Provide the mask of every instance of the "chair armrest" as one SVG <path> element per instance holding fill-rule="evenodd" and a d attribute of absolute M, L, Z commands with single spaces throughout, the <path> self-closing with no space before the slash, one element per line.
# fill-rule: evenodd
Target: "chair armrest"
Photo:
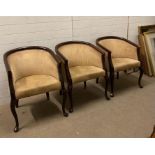
<path fill-rule="evenodd" d="M 3 57 L 6 70 L 8 78 L 8 82 L 10 91 L 10 96 L 14 98 L 15 98 L 15 91 L 13 81 L 12 73 L 9 65 L 7 61 L 7 59 L 8 53 L 5 53 Z"/>
<path fill-rule="evenodd" d="M 96 48 L 96 52 L 97 51 L 101 54 L 102 58 L 103 68 L 104 69 L 107 71 L 107 69 L 105 61 L 105 52 L 96 46 L 95 47 L 92 43 L 91 45 L 95 50 Z"/>
<path fill-rule="evenodd" d="M 59 57 L 63 60 L 64 63 L 68 62 L 68 61 L 64 55 L 58 51 L 57 47 L 55 47 L 55 51 Z"/>
<path fill-rule="evenodd" d="M 111 55 L 111 51 L 106 48 L 102 46 L 98 43 L 98 40 L 96 40 L 96 45 L 98 45 L 104 52 L 108 54 L 108 61 L 110 68 L 113 68 L 112 58 Z"/>
<path fill-rule="evenodd" d="M 10 92 L 10 96 L 13 98 L 15 98 L 15 90 L 13 82 L 12 72 L 9 70 L 7 72 L 8 77 L 8 81 Z"/>
<path fill-rule="evenodd" d="M 69 69 L 68 61 L 66 57 L 61 53 L 59 51 L 57 46 L 56 45 L 55 50 L 57 54 L 62 60 L 62 61 L 64 64 L 66 75 L 67 79 L 69 83 L 72 83 L 72 81 Z"/>

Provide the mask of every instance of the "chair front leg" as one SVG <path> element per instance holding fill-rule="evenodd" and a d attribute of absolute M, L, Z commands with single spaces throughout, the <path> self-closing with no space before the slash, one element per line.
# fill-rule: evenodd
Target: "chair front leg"
<path fill-rule="evenodd" d="M 15 108 L 18 103 L 17 104 L 18 100 L 14 99 L 11 99 L 10 108 L 12 113 L 15 120 L 15 125 L 16 123 L 14 130 L 14 132 L 18 132 L 19 130 L 19 125 L 18 118 Z"/>
<path fill-rule="evenodd" d="M 72 93 L 72 85 L 68 85 L 68 94 L 70 103 L 69 112 L 72 113 L 73 111 L 73 106 Z"/>
<path fill-rule="evenodd" d="M 106 74 L 105 79 L 105 96 L 107 100 L 111 100 L 110 99 L 108 95 L 108 80 L 109 82 L 108 77 Z"/>
<path fill-rule="evenodd" d="M 142 67 L 139 67 L 140 73 L 138 81 L 138 84 L 140 88 L 144 88 L 143 87 L 141 83 L 141 80 L 143 75 L 143 71 Z"/>
<path fill-rule="evenodd" d="M 111 69 L 110 74 L 110 82 L 111 88 L 111 92 L 110 96 L 113 97 L 114 97 L 114 70 Z"/>
<path fill-rule="evenodd" d="M 63 115 L 66 117 L 68 117 L 68 113 L 65 111 L 66 105 L 66 98 L 67 94 L 66 96 L 66 90 L 64 89 L 60 91 L 62 91 L 63 100 L 62 103 L 62 107 Z"/>

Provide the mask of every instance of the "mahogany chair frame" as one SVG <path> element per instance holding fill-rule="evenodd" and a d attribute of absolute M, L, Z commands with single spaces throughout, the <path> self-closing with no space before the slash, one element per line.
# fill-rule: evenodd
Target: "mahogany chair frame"
<path fill-rule="evenodd" d="M 110 96 L 113 97 L 114 95 L 114 72 L 115 74 L 114 67 L 112 62 L 112 58 L 111 53 L 113 52 L 104 47 L 100 44 L 99 45 L 99 41 L 107 39 L 116 39 L 124 41 L 132 45 L 137 48 L 137 56 L 139 61 L 141 61 L 140 54 L 140 46 L 124 38 L 115 36 L 104 36 L 106 37 L 101 37 L 97 39 L 96 40 L 96 45 L 98 46 L 108 54 L 108 59 L 110 71 L 110 78 L 111 92 Z M 143 87 L 141 83 L 141 81 L 143 74 L 143 70 L 141 66 L 139 68 L 140 74 L 138 80 L 138 84 L 140 88 L 144 88 Z M 119 77 L 119 72 L 117 72 L 117 80 Z M 126 70 L 125 71 L 126 73 Z"/>
<path fill-rule="evenodd" d="M 18 105 L 19 99 L 16 98 L 15 91 L 13 83 L 13 79 L 12 72 L 9 65 L 7 60 L 8 56 L 16 52 L 21 52 L 25 50 L 39 49 L 43 51 L 41 52 L 49 52 L 54 59 L 56 60 L 57 64 L 59 79 L 61 83 L 61 91 L 63 96 L 62 107 L 63 115 L 67 117 L 68 115 L 65 110 L 66 94 L 66 90 L 64 86 L 64 79 L 63 79 L 61 67 L 62 63 L 60 59 L 56 56 L 52 50 L 46 47 L 38 46 L 29 46 L 25 47 L 21 47 L 10 50 L 4 54 L 4 61 L 7 73 L 9 86 L 11 99 L 10 104 L 10 108 L 12 113 L 15 120 L 15 124 L 14 132 L 18 132 L 19 130 L 19 124 L 18 117 L 16 112 L 16 108 L 18 108 Z M 46 92 L 46 96 L 49 101 L 49 92 Z"/>
<path fill-rule="evenodd" d="M 68 86 L 67 90 L 69 98 L 70 104 L 69 111 L 70 113 L 73 112 L 73 103 L 72 94 L 73 84 L 71 76 L 69 69 L 68 62 L 67 58 L 59 51 L 59 48 L 65 45 L 74 44 L 82 44 L 87 45 L 93 48 L 97 51 L 102 54 L 102 62 L 103 66 L 102 66 L 105 71 L 105 96 L 107 100 L 111 99 L 108 97 L 108 77 L 107 70 L 105 64 L 105 53 L 97 47 L 94 45 L 88 42 L 80 41 L 66 41 L 68 42 L 63 42 L 58 44 L 55 46 L 55 50 L 59 57 L 63 60 L 64 64 L 65 71 L 66 77 L 67 82 Z M 84 81 L 84 88 L 86 88 L 86 81 Z M 96 81 L 98 82 L 98 77 Z"/>

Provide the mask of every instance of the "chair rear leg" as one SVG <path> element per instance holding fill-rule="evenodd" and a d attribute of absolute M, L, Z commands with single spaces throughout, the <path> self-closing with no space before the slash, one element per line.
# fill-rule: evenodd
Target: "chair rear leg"
<path fill-rule="evenodd" d="M 48 100 L 50 99 L 49 92 L 46 92 L 47 101 Z"/>
<path fill-rule="evenodd" d="M 72 85 L 69 85 L 68 88 L 68 94 L 70 103 L 69 112 L 72 113 L 73 111 L 73 106 L 72 93 Z"/>
<path fill-rule="evenodd" d="M 117 72 L 117 79 L 119 79 L 119 72 Z"/>
<path fill-rule="evenodd" d="M 84 89 L 86 89 L 87 85 L 85 80 L 84 83 Z"/>
<path fill-rule="evenodd" d="M 141 81 L 143 74 L 143 69 L 140 67 L 139 66 L 140 73 L 138 81 L 138 84 L 140 88 L 144 88 L 143 87 L 141 83 Z"/>
<path fill-rule="evenodd" d="M 67 94 L 66 96 L 66 90 L 61 90 L 63 98 L 62 104 L 62 108 L 63 114 L 65 117 L 68 117 L 68 113 L 65 111 L 66 105 L 66 98 Z"/>
<path fill-rule="evenodd" d="M 12 113 L 15 120 L 15 125 L 14 132 L 18 132 L 19 130 L 19 126 L 18 117 L 16 112 L 15 107 L 17 103 L 16 99 L 11 99 L 10 108 Z"/>
<path fill-rule="evenodd" d="M 99 81 L 99 78 L 96 78 L 96 82 L 98 85 Z"/>

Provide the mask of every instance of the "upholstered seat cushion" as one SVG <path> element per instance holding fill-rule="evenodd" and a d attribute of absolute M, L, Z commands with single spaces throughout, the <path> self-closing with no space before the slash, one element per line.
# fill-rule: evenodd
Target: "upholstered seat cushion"
<path fill-rule="evenodd" d="M 114 68 L 115 71 L 122 71 L 128 69 L 135 68 L 140 66 L 140 61 L 134 59 L 126 58 L 113 58 L 112 61 Z"/>
<path fill-rule="evenodd" d="M 52 90 L 56 90 L 60 89 L 61 86 L 60 81 L 53 77 L 49 75 L 31 75 L 33 76 L 28 76 L 20 79 L 16 81 L 14 85 L 15 85 L 15 94 L 17 99 L 19 99 L 24 97 L 28 97 L 30 96 L 39 94 L 51 91 Z"/>
<path fill-rule="evenodd" d="M 101 68 L 93 66 L 74 66 L 76 67 L 72 67 L 69 69 L 70 71 L 71 76 L 73 84 L 74 83 L 88 80 L 102 76 L 106 75 L 105 74 L 105 71 Z"/>

